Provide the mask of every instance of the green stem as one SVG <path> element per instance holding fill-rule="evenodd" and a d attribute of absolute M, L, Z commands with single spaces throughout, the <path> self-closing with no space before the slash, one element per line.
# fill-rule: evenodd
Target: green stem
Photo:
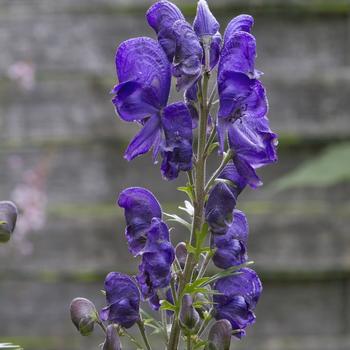
<path fill-rule="evenodd" d="M 139 321 L 138 320 L 137 324 L 139 328 L 140 332 L 146 346 L 146 348 L 147 350 L 151 350 L 151 346 L 150 345 L 146 334 L 144 325 L 142 321 L 143 320 Z"/>
<path fill-rule="evenodd" d="M 189 333 L 187 336 L 187 350 L 191 350 L 191 336 Z"/>
<path fill-rule="evenodd" d="M 208 109 L 208 84 L 210 77 L 210 72 L 205 72 L 203 76 L 203 80 L 199 90 L 200 114 L 200 121 L 198 131 L 198 140 L 196 168 L 194 183 L 195 192 L 194 209 L 194 213 L 191 232 L 190 241 L 191 245 L 195 245 L 195 233 L 201 229 L 203 222 L 203 216 L 205 200 L 206 164 L 205 150 L 207 135 Z M 183 273 L 179 281 L 178 296 L 179 303 L 181 301 L 181 297 L 186 284 L 190 282 L 193 269 L 196 263 L 195 258 L 193 254 L 188 254 Z M 174 317 L 168 346 L 168 350 L 177 350 L 180 336 L 180 327 L 176 314 Z"/>
<path fill-rule="evenodd" d="M 219 167 L 214 173 L 210 179 L 205 187 L 206 194 L 214 182 L 231 159 L 232 159 L 233 153 L 232 149 L 231 151 L 230 149 L 225 155 Z"/>
<path fill-rule="evenodd" d="M 203 277 L 210 262 L 212 258 L 213 254 L 211 253 L 207 253 L 202 265 L 199 271 L 198 276 L 197 278 L 201 278 Z"/>

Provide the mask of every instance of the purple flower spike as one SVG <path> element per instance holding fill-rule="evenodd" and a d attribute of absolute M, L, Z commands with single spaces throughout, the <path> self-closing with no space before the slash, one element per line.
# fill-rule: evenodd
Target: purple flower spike
<path fill-rule="evenodd" d="M 158 36 L 158 40 L 160 44 L 165 52 L 167 56 L 169 61 L 172 62 L 175 55 L 176 43 L 176 39 L 172 27 L 174 23 L 178 20 L 185 20 L 185 19 L 178 7 L 172 3 L 168 1 L 158 1 L 150 7 L 146 14 L 146 18 L 149 24 L 155 31 Z"/>
<path fill-rule="evenodd" d="M 174 248 L 173 247 L 169 240 L 169 233 L 167 225 L 156 217 L 152 221 L 152 225 L 148 232 L 146 245 L 142 252 L 142 261 L 139 267 L 139 273 L 137 276 L 137 280 L 141 290 L 144 299 L 148 299 L 151 298 L 153 307 L 156 303 L 154 301 L 157 289 L 166 287 L 170 284 L 171 274 L 171 266 L 174 260 L 175 256 Z"/>
<path fill-rule="evenodd" d="M 173 24 L 173 29 L 176 39 L 176 48 L 172 73 L 177 79 L 176 87 L 178 91 L 191 87 L 196 81 L 200 75 L 201 71 L 201 65 L 203 54 L 201 46 L 197 37 L 190 24 L 183 20 L 178 20 Z"/>
<path fill-rule="evenodd" d="M 230 21 L 225 31 L 224 36 L 224 43 L 227 43 L 231 38 L 235 32 L 242 31 L 250 33 L 254 24 L 254 20 L 252 16 L 244 14 L 237 16 Z"/>
<path fill-rule="evenodd" d="M 193 23 L 193 27 L 198 37 L 209 36 L 213 36 L 219 31 L 220 27 L 218 22 L 211 12 L 208 5 L 207 1 L 203 0 L 199 0 L 197 7 L 197 13 Z"/>
<path fill-rule="evenodd" d="M 171 180 L 177 178 L 179 171 L 189 171 L 192 167 L 192 118 L 186 105 L 182 101 L 168 106 L 163 110 L 162 123 L 166 142 L 165 147 L 162 148 L 162 154 L 163 160 L 161 168 L 164 177 Z"/>
<path fill-rule="evenodd" d="M 157 218 L 161 219 L 162 215 L 160 204 L 151 192 L 143 188 L 137 187 L 132 187 L 124 190 L 120 195 L 118 199 L 118 205 L 125 209 L 125 218 L 127 225 L 125 234 L 126 234 L 130 252 L 136 257 L 145 246 L 147 237 L 147 233 L 153 218 Z"/>
<path fill-rule="evenodd" d="M 213 261 L 216 266 L 223 269 L 226 269 L 233 266 L 241 265 L 247 261 L 247 254 L 246 252 L 248 236 L 248 223 L 246 217 L 244 213 L 238 210 L 234 210 L 233 215 L 233 220 L 227 231 L 224 235 L 212 234 L 212 247 L 217 249 L 213 257 Z"/>
<path fill-rule="evenodd" d="M 134 281 L 129 276 L 116 272 L 110 272 L 105 279 L 105 287 L 107 306 L 100 311 L 100 316 L 103 321 L 107 321 L 121 325 L 122 327 L 129 328 L 135 324 L 140 318 L 139 313 L 140 293 Z"/>
<path fill-rule="evenodd" d="M 239 338 L 245 335 L 245 328 L 255 322 L 254 310 L 261 294 L 262 290 L 262 284 L 256 272 L 248 268 L 242 268 L 235 274 L 231 276 L 222 278 L 215 283 L 214 288 L 216 290 L 220 293 L 213 296 L 213 300 L 215 309 L 215 317 L 217 320 L 226 319 L 231 323 L 232 329 L 239 331 L 234 335 Z"/>

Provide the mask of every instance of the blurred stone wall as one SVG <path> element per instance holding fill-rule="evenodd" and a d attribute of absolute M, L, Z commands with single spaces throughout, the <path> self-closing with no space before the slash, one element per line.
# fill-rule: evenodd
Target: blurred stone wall
<path fill-rule="evenodd" d="M 69 301 L 76 296 L 90 297 L 100 308 L 104 301 L 100 291 L 105 273 L 114 270 L 136 273 L 137 266 L 127 251 L 122 213 L 115 205 L 117 194 L 126 186 L 136 185 L 149 187 L 161 200 L 167 210 L 174 210 L 185 197 L 175 189 L 184 179 L 169 183 L 161 180 L 159 165 L 153 165 L 149 156 L 127 163 L 122 157 L 123 151 L 135 128 L 122 122 L 115 116 L 109 91 L 115 82 L 114 57 L 115 49 L 121 41 L 133 36 L 153 35 L 144 18 L 143 11 L 152 1 L 133 0 L 0 0 L 0 199 L 8 199 L 21 183 L 30 188 L 37 185 L 32 173 L 40 173 L 39 190 L 47 196 L 46 223 L 38 232 L 27 232 L 22 239 L 0 247 L 0 340 L 10 340 L 23 345 L 26 350 L 61 350 L 96 349 L 102 338 L 82 339 L 70 323 L 68 312 Z M 350 42 L 349 1 L 328 1 L 268 0 L 231 1 L 210 1 L 224 28 L 230 18 L 242 12 L 254 13 L 256 22 L 254 29 L 258 44 L 258 68 L 265 72 L 263 79 L 269 93 L 271 125 L 280 135 L 280 163 L 262 171 L 265 187 L 258 191 L 247 190 L 240 199 L 238 207 L 247 213 L 250 225 L 250 256 L 264 281 L 264 292 L 257 310 L 258 321 L 242 342 L 234 342 L 233 349 L 270 350 L 343 350 L 350 348 L 350 186 L 348 182 L 322 188 L 302 187 L 278 192 L 274 186 L 276 180 L 308 162 L 331 143 L 350 139 Z M 194 15 L 193 1 L 178 1 L 188 16 Z M 184 232 L 178 226 L 173 236 L 175 242 L 184 238 Z M 29 249 L 21 249 L 21 244 L 29 245 Z"/>

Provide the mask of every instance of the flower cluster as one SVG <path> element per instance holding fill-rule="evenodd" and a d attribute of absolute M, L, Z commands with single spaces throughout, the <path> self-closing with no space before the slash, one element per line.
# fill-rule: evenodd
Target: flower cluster
<path fill-rule="evenodd" d="M 187 172 L 188 183 L 179 189 L 187 194 L 189 199 L 182 208 L 189 216 L 191 220 L 172 214 L 165 215 L 190 230 L 189 238 L 173 247 L 167 225 L 159 202 L 149 190 L 139 187 L 127 188 L 120 193 L 117 203 L 123 210 L 126 223 L 125 235 L 130 253 L 139 260 L 138 274 L 133 277 L 117 272 L 108 273 L 105 282 L 106 307 L 98 314 L 88 301 L 72 304 L 72 320 L 82 334 L 87 336 L 93 329 L 94 323 L 98 323 L 105 332 L 106 338 L 102 349 L 121 349 L 120 336 L 127 334 L 139 349 L 144 347 L 126 331 L 137 323 L 147 350 L 151 349 L 145 327 L 150 327 L 155 333 L 163 335 L 167 350 L 178 350 L 186 340 L 187 349 L 206 349 L 229 350 L 232 335 L 240 338 L 246 334 L 246 328 L 255 322 L 254 312 L 262 290 L 262 284 L 256 272 L 248 267 L 248 222 L 245 214 L 236 208 L 239 194 L 248 186 L 255 188 L 263 185 L 256 169 L 277 161 L 277 135 L 271 131 L 267 117 L 268 105 L 265 88 L 260 80 L 262 73 L 255 68 L 256 40 L 252 34 L 253 18 L 248 15 L 239 15 L 230 22 L 222 37 L 219 24 L 205 0 L 199 0 L 193 25 L 189 24 L 177 6 L 167 0 L 161 0 L 153 4 L 146 13 L 146 20 L 157 36 L 157 40 L 145 36 L 122 42 L 117 49 L 115 62 L 118 84 L 112 89 L 114 109 L 123 121 L 139 123 L 141 129 L 131 141 L 125 152 L 125 159 L 131 160 L 152 150 L 154 163 L 161 156 L 161 172 L 164 178 L 170 180 L 177 178 L 181 171 Z M 217 146 L 221 163 L 210 178 L 206 180 L 206 162 Z M 169 103 L 172 76 L 176 81 L 176 89 L 184 93 L 184 101 Z M 159 322 L 140 308 L 140 301 L 147 301 L 155 312 L 161 309 L 162 317 Z M 218 271 L 215 275 L 207 271 L 211 261 Z M 213 92 L 208 94 L 211 76 L 217 76 L 213 84 Z"/>

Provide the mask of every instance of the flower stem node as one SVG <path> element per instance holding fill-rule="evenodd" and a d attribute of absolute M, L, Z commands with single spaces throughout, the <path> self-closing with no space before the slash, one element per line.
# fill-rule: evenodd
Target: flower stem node
<path fill-rule="evenodd" d="M 16 223 L 18 213 L 16 205 L 12 202 L 8 201 L 1 201 L 0 204 L 0 243 L 4 243 L 10 240 L 11 235 L 14 230 Z"/>
<path fill-rule="evenodd" d="M 90 335 L 93 332 L 95 323 L 98 321 L 98 316 L 97 311 L 94 304 L 90 300 L 83 298 L 76 298 L 71 302 L 70 309 L 71 319 L 74 324 L 81 335 L 86 336 Z"/>

